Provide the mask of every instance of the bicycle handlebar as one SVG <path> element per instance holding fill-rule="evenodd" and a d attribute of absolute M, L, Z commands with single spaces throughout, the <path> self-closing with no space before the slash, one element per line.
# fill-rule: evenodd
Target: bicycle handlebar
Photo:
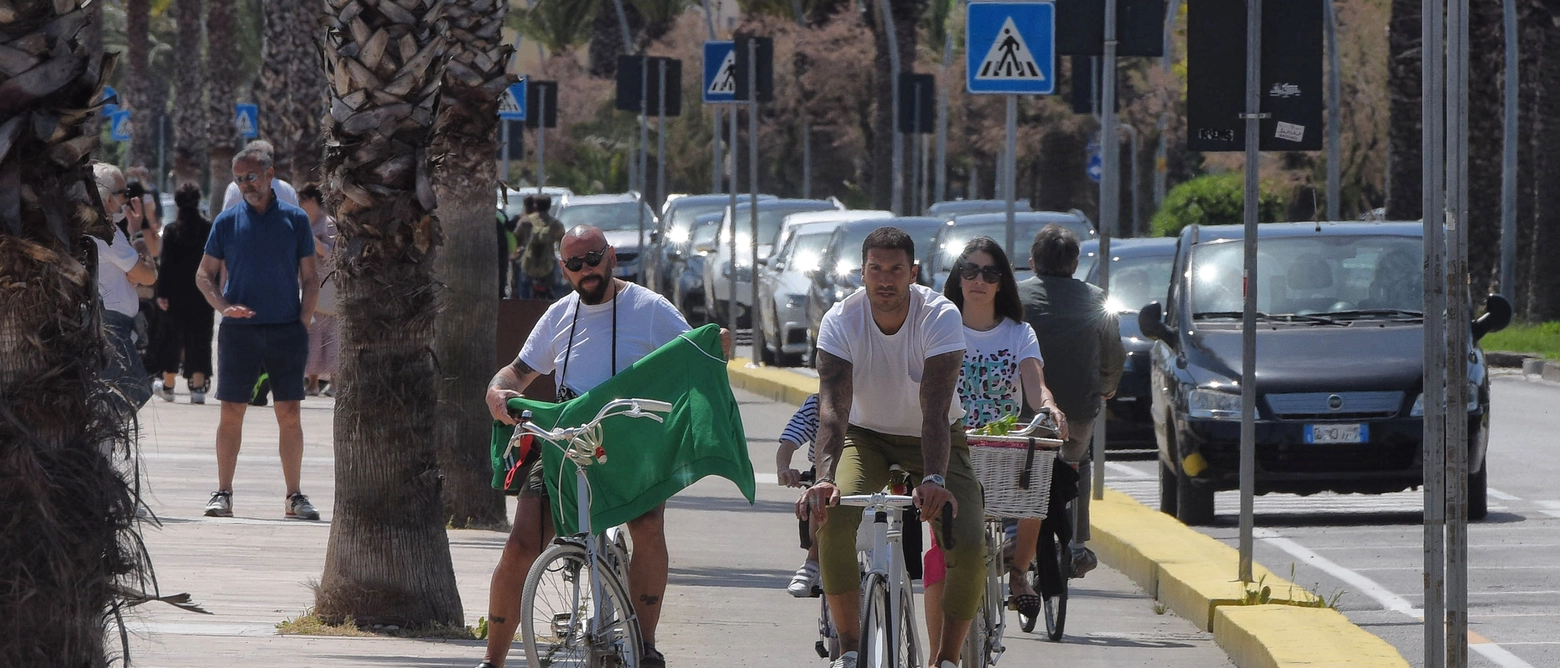
<path fill-rule="evenodd" d="M 523 404 L 511 404 L 508 410 L 522 409 L 510 445 L 526 434 L 532 434 L 553 443 L 568 443 L 569 447 L 564 448 L 567 455 L 578 463 L 585 464 L 592 458 L 599 463 L 604 462 L 606 458 L 600 442 L 582 443 L 583 440 L 600 441 L 599 437 L 592 439 L 580 438 L 595 431 L 605 418 L 618 415 L 634 418 L 645 418 L 660 422 L 665 420 L 655 413 L 669 413 L 673 407 L 670 403 L 656 400 L 632 398 L 614 400 L 605 404 L 591 421 L 576 427 L 568 427 L 549 430 L 541 427 L 531 420 L 531 412 L 523 409 Z M 623 411 L 616 410 L 625 407 L 630 410 Z"/>
<path fill-rule="evenodd" d="M 876 493 L 874 494 L 848 495 L 840 497 L 839 504 L 853 506 L 864 507 L 880 511 L 886 511 L 892 508 L 907 508 L 914 504 L 911 496 Z M 942 507 L 940 530 L 941 545 L 945 549 L 952 549 L 954 545 L 952 530 L 953 516 L 953 507 L 950 502 Z"/>

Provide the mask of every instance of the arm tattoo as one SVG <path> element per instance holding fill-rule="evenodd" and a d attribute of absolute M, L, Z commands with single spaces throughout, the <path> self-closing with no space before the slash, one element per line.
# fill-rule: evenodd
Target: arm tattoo
<path fill-rule="evenodd" d="M 519 376 L 523 377 L 528 374 L 536 373 L 535 370 L 530 367 L 517 356 L 517 357 L 511 366 Z"/>
<path fill-rule="evenodd" d="M 922 380 L 919 393 L 923 418 L 922 433 L 923 465 L 926 474 L 945 474 L 949 457 L 950 439 L 950 426 L 948 422 L 948 413 L 952 403 L 964 354 L 963 349 L 934 356 L 925 360 Z"/>
<path fill-rule="evenodd" d="M 820 381 L 819 400 L 819 427 L 815 440 L 819 471 L 822 477 L 833 478 L 843 444 L 853 400 L 853 364 L 825 351 L 819 350 L 818 369 Z"/>

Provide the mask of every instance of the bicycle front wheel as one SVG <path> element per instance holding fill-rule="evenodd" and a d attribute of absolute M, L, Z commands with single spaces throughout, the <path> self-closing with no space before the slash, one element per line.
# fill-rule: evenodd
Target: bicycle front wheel
<path fill-rule="evenodd" d="M 1071 576 L 1071 556 L 1070 543 L 1043 531 L 1037 555 L 1038 568 L 1032 584 L 1042 597 L 1043 611 L 1048 637 L 1053 643 L 1062 640 L 1066 618 L 1068 593 L 1068 581 Z"/>
<path fill-rule="evenodd" d="M 862 591 L 862 612 L 857 666 L 864 668 L 919 668 L 918 645 L 914 631 L 913 603 L 909 595 L 901 595 L 899 612 L 890 615 L 889 583 L 881 573 L 869 573 L 864 580 Z"/>
<path fill-rule="evenodd" d="M 640 632 L 628 592 L 610 564 L 598 556 L 599 598 L 592 592 L 591 573 L 584 548 L 576 544 L 567 543 L 550 546 L 533 565 L 526 579 L 522 596 L 521 623 L 522 638 L 528 666 L 562 668 L 638 668 L 642 645 Z"/>

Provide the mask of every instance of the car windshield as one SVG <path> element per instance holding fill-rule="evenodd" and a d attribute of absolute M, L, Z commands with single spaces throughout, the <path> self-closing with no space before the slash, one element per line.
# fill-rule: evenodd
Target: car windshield
<path fill-rule="evenodd" d="M 1114 258 L 1110 266 L 1110 286 L 1107 308 L 1114 312 L 1135 311 L 1151 301 L 1164 300 L 1167 293 L 1174 260 L 1173 256 L 1137 256 L 1139 257 Z"/>
<path fill-rule="evenodd" d="M 967 244 L 973 239 L 983 236 L 989 237 L 997 241 L 999 245 L 1004 243 L 1006 231 L 1005 222 L 992 223 L 964 224 L 957 225 L 947 230 L 935 260 L 937 273 L 950 273 L 952 267 Z M 1015 220 L 1015 244 L 1019 251 L 1015 254 L 1022 257 L 1014 258 L 1016 270 L 1028 269 L 1028 254 L 1027 249 L 1034 237 L 1048 222 L 1027 222 Z"/>
<path fill-rule="evenodd" d="M 694 204 L 690 203 L 679 206 L 675 203 L 669 217 L 668 231 L 686 230 L 691 227 L 698 216 L 710 213 L 720 212 L 730 204 L 728 203 L 712 203 Z"/>
<path fill-rule="evenodd" d="M 640 223 L 638 210 L 643 210 L 646 229 L 653 230 L 656 224 L 656 220 L 649 206 L 636 202 L 611 202 L 613 203 L 581 204 L 565 207 L 558 217 L 566 230 L 579 225 L 591 225 L 604 231 L 625 230 L 637 230 Z"/>
<path fill-rule="evenodd" d="M 808 234 L 796 237 L 785 270 L 804 273 L 818 268 L 822 256 L 828 245 L 831 234 L 827 232 Z"/>
<path fill-rule="evenodd" d="M 1423 305 L 1422 241 L 1415 237 L 1371 235 L 1351 236 L 1315 236 L 1263 239 L 1259 244 L 1257 310 L 1267 316 L 1296 315 L 1320 315 L 1332 317 L 1396 316 L 1417 317 Z M 1194 315 L 1238 317 L 1243 307 L 1242 288 L 1243 243 L 1238 241 L 1204 244 L 1194 250 L 1190 266 L 1192 311 Z"/>
<path fill-rule="evenodd" d="M 838 275 L 859 275 L 861 260 L 861 248 L 868 235 L 878 227 L 863 225 L 845 229 L 838 257 L 835 260 L 834 272 Z M 918 257 L 924 244 L 933 243 L 936 233 L 942 226 L 941 221 L 931 220 L 924 222 L 894 221 L 890 219 L 882 219 L 883 225 L 897 227 L 908 234 L 915 241 Z"/>
<path fill-rule="evenodd" d="M 834 209 L 831 205 L 824 203 L 764 205 L 760 203 L 757 217 L 758 229 L 758 239 L 760 244 L 771 244 L 775 242 L 785 217 L 795 213 Z M 751 215 L 748 207 L 738 207 L 735 224 L 739 246 L 747 246 L 748 232 L 751 228 Z"/>
<path fill-rule="evenodd" d="M 714 241 L 719 227 L 720 219 L 716 218 L 697 223 L 693 231 L 692 239 L 695 245 Z"/>

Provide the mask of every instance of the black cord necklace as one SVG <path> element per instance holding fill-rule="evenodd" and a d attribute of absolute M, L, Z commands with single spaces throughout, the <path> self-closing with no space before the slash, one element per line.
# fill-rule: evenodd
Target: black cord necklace
<path fill-rule="evenodd" d="M 555 393 L 557 399 L 561 402 L 575 397 L 572 391 L 568 390 L 564 382 L 572 354 L 580 308 L 584 305 L 582 296 L 576 306 L 572 320 L 567 350 Z M 621 293 L 616 284 L 616 279 L 609 278 L 613 283 L 612 311 L 611 350 L 610 356 L 613 376 L 617 374 L 617 300 Z"/>

